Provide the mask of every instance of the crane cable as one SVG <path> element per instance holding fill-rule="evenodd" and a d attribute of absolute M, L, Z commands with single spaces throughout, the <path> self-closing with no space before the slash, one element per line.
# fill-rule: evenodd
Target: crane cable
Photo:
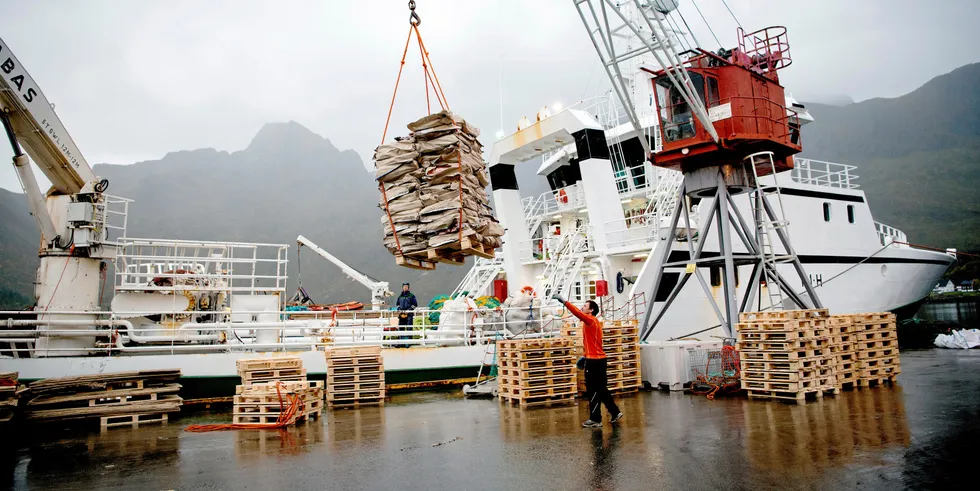
<path fill-rule="evenodd" d="M 726 0 L 722 0 L 722 2 L 725 6 L 728 11 L 739 27 L 739 28 L 743 28 L 741 24 L 729 6 Z"/>
<path fill-rule="evenodd" d="M 442 110 L 447 112 L 456 128 L 458 138 L 457 153 L 457 166 L 460 204 L 458 225 L 460 242 L 463 237 L 463 194 L 462 149 L 461 126 L 451 112 L 440 81 L 436 73 L 428 51 L 425 47 L 418 27 L 421 23 L 421 19 L 415 11 L 416 5 L 415 0 L 409 0 L 408 5 L 410 12 L 409 22 L 410 27 L 403 52 L 380 145 L 384 145 L 386 139 L 391 117 L 406 59 L 409 46 L 414 34 L 419 46 L 425 82 L 426 102 L 428 114 L 432 114 L 429 96 L 430 84 L 433 93 Z M 381 192 L 385 210 L 399 256 L 403 255 L 402 249 L 389 207 L 388 200 L 384 183 L 379 182 L 379 188 Z"/>
<path fill-rule="evenodd" d="M 721 49 L 723 46 L 721 42 L 714 32 L 710 25 L 707 21 L 700 9 L 697 5 L 696 0 L 692 0 L 692 3 L 707 27 L 712 36 L 718 44 Z"/>

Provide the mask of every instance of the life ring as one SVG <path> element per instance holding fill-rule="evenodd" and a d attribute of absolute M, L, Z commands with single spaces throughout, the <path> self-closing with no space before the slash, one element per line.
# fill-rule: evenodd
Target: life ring
<path fill-rule="evenodd" d="M 521 294 L 526 293 L 532 296 L 532 297 L 536 297 L 536 293 L 533 288 L 533 287 L 529 286 L 525 286 L 520 290 Z"/>
<path fill-rule="evenodd" d="M 566 191 L 564 189 L 560 189 L 556 196 L 557 201 L 561 204 L 566 204 L 568 203 L 568 199 Z"/>

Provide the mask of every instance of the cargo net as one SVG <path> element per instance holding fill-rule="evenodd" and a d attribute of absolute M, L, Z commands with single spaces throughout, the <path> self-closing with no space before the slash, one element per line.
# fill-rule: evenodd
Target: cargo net
<path fill-rule="evenodd" d="M 690 390 L 693 394 L 706 395 L 707 399 L 712 400 L 719 394 L 728 394 L 738 392 L 740 388 L 740 369 L 738 352 L 733 345 L 735 339 L 726 339 L 721 350 L 699 349 L 691 350 L 690 357 L 692 381 Z"/>

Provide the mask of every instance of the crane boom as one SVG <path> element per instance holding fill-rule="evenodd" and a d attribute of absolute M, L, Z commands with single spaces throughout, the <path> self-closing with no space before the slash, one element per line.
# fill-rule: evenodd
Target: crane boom
<path fill-rule="evenodd" d="M 309 248 L 338 267 L 349 277 L 371 290 L 372 294 L 372 310 L 380 310 L 384 304 L 386 297 L 391 296 L 392 292 L 389 289 L 389 283 L 376 280 L 346 264 L 346 263 L 331 254 L 300 234 L 297 238 L 298 244 Z"/>
<path fill-rule="evenodd" d="M 0 38 L 0 108 L 6 115 L 13 133 L 31 158 L 51 182 L 54 188 L 62 194 L 73 194 L 79 192 L 86 184 L 96 180 L 96 176 L 55 113 L 51 105 L 34 81 L 4 42 Z"/>

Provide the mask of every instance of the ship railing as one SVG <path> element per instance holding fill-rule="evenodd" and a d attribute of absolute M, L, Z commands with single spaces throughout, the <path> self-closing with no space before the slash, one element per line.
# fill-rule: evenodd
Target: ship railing
<path fill-rule="evenodd" d="M 134 200 L 110 195 L 103 195 L 104 199 L 104 207 L 100 216 L 101 226 L 105 233 L 104 244 L 117 247 L 121 245 L 120 241 L 125 237 L 128 224 L 128 206 Z"/>
<path fill-rule="evenodd" d="M 910 247 L 907 242 L 907 237 L 904 232 L 888 225 L 878 222 L 874 222 L 876 233 L 877 233 L 881 246 L 902 247 Z"/>
<path fill-rule="evenodd" d="M 278 244 L 197 241 L 158 239 L 120 238 L 115 261 L 114 286 L 116 291 L 160 291 L 179 293 L 188 290 L 264 294 L 285 292 L 287 279 L 288 245 Z"/>
<path fill-rule="evenodd" d="M 174 325 L 135 325 L 131 319 L 108 319 L 91 323 L 88 327 L 65 327 L 65 323 L 76 322 L 80 325 L 85 321 L 55 321 L 36 319 L 37 312 L 0 311 L 0 325 L 8 323 L 5 318 L 15 315 L 19 320 L 11 319 L 6 329 L 0 329 L 0 354 L 11 356 L 57 356 L 61 352 L 76 354 L 82 350 L 95 354 L 143 353 L 147 352 L 166 353 L 254 351 L 287 351 L 319 349 L 329 346 L 379 345 L 384 347 L 415 346 L 454 346 L 483 345 L 503 338 L 557 336 L 565 319 L 557 315 L 563 310 L 549 303 L 547 307 L 499 308 L 470 308 L 433 311 L 425 309 L 413 311 L 413 325 L 398 326 L 400 311 L 351 311 L 339 313 L 328 311 L 235 311 L 234 314 L 252 314 L 257 317 L 275 315 L 279 320 L 263 322 L 180 322 L 181 317 L 220 315 L 212 311 L 185 311 L 174 314 Z M 33 343 L 42 338 L 76 338 L 87 335 L 95 340 L 95 345 L 36 349 Z M 112 312 L 85 312 L 111 318 Z M 78 311 L 52 311 L 45 314 L 73 313 Z M 33 315 L 33 320 L 22 320 Z"/>
<path fill-rule="evenodd" d="M 859 176 L 854 173 L 856 166 L 804 158 L 795 158 L 794 167 L 790 172 L 791 177 L 796 183 L 844 189 L 855 189 L 860 186 L 854 182 Z"/>
<path fill-rule="evenodd" d="M 660 218 L 656 212 L 633 214 L 621 220 L 619 219 L 606 222 L 606 241 L 607 249 L 612 252 L 621 249 L 631 249 L 639 247 L 652 246 L 652 243 L 658 240 L 658 234 Z"/>

